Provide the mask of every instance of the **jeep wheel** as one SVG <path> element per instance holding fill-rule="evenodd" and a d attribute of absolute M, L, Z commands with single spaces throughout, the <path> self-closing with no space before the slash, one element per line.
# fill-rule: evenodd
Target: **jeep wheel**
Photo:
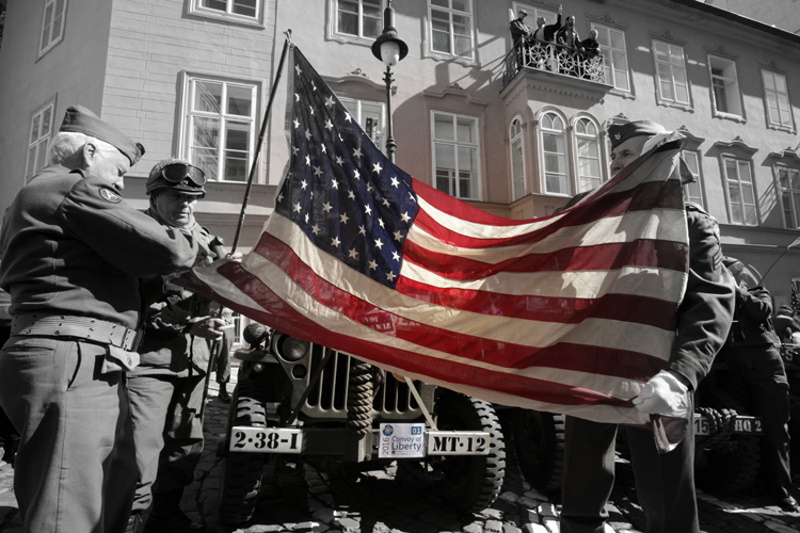
<path fill-rule="evenodd" d="M 563 468 L 565 421 L 564 415 L 537 411 L 519 408 L 515 408 L 512 419 L 513 444 L 516 452 L 520 470 L 526 480 L 531 486 L 544 494 L 551 494 L 559 492 Z"/>
<path fill-rule="evenodd" d="M 227 452 L 223 468 L 219 513 L 221 522 L 232 525 L 248 522 L 255 512 L 258 494 L 261 487 L 262 471 L 267 458 L 267 454 L 253 453 Z M 266 427 L 266 413 L 264 405 L 264 394 L 254 384 L 247 382 L 240 382 L 235 389 L 229 415 L 227 445 L 232 437 L 231 428 L 237 425 L 256 426 Z"/>
<path fill-rule="evenodd" d="M 442 473 L 435 481 L 436 488 L 446 502 L 462 511 L 471 512 L 480 512 L 491 504 L 499 494 L 505 474 L 505 446 L 502 436 L 502 428 L 493 407 L 489 403 L 461 394 L 446 392 L 436 401 L 437 423 L 440 430 L 475 430 L 488 432 L 490 436 L 489 455 L 441 456 L 436 468 Z"/>
<path fill-rule="evenodd" d="M 734 495 L 742 493 L 750 488 L 758 473 L 760 465 L 760 435 L 732 434 L 717 445 L 710 446 L 715 437 L 713 434 L 707 437 L 698 436 L 696 440 L 696 456 L 695 461 L 696 483 L 699 488 L 710 493 Z M 716 410 L 733 409 L 739 415 L 748 415 L 747 411 L 739 400 L 726 391 L 715 388 L 704 391 L 703 406 Z"/>

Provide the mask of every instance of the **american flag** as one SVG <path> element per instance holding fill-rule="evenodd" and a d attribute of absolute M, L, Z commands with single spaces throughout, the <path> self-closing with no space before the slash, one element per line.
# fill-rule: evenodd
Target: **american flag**
<path fill-rule="evenodd" d="M 569 414 L 600 421 L 641 424 L 649 422 L 630 403 L 648 378 L 667 365 L 674 336 L 676 310 L 686 285 L 688 266 L 688 235 L 676 162 L 683 142 L 679 134 L 665 135 L 655 148 L 568 211 L 532 220 L 513 220 L 487 214 L 429 186 L 403 172 L 378 149 L 297 48 L 293 47 L 293 84 L 291 94 L 291 161 L 276 197 L 275 208 L 254 248 L 240 263 L 228 262 L 193 271 L 197 290 L 269 327 L 331 347 L 392 371 L 501 404 Z"/>

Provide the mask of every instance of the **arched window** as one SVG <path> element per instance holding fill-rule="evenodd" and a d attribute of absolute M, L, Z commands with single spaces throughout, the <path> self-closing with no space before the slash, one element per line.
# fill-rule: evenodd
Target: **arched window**
<path fill-rule="evenodd" d="M 510 158 L 512 179 L 513 195 L 513 201 L 522 197 L 527 193 L 526 188 L 524 152 L 524 136 L 522 122 L 519 117 L 515 117 L 512 121 L 509 132 L 510 144 Z"/>
<path fill-rule="evenodd" d="M 575 136 L 575 152 L 577 156 L 578 192 L 582 192 L 592 190 L 600 186 L 603 181 L 599 135 L 599 129 L 596 123 L 587 116 L 576 119 L 574 128 Z"/>
<path fill-rule="evenodd" d="M 566 132 L 565 120 L 555 112 L 549 111 L 542 114 L 540 121 L 540 136 L 545 184 L 545 193 L 568 195 L 572 195 L 568 166 Z"/>

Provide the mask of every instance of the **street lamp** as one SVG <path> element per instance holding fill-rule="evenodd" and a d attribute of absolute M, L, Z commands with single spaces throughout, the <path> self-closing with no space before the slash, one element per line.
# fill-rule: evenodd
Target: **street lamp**
<path fill-rule="evenodd" d="M 406 56 L 408 52 L 408 47 L 405 42 L 400 39 L 394 26 L 394 10 L 392 6 L 392 0 L 389 0 L 384 12 L 384 25 L 382 33 L 371 46 L 373 55 L 386 65 L 386 70 L 383 78 L 386 84 L 387 110 L 387 130 L 386 149 L 390 162 L 395 163 L 396 144 L 393 137 L 391 86 L 394 80 L 391 68 Z"/>

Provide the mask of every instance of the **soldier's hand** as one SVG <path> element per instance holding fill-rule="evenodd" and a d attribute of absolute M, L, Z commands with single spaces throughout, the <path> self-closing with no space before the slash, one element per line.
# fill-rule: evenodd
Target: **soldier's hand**
<path fill-rule="evenodd" d="M 669 372 L 662 370 L 647 382 L 639 395 L 632 400 L 638 410 L 645 413 L 658 414 L 678 418 L 685 418 L 688 413 L 690 402 L 688 388 Z"/>
<path fill-rule="evenodd" d="M 204 317 L 192 323 L 188 329 L 188 333 L 195 336 L 211 340 L 222 340 L 225 323 L 221 318 Z"/>

